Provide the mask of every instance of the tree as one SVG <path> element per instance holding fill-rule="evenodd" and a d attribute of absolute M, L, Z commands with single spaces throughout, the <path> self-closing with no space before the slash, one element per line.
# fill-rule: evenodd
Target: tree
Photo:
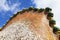
<path fill-rule="evenodd" d="M 42 8 L 37 11 L 40 13 L 44 11 L 45 10 Z"/>
<path fill-rule="evenodd" d="M 2 29 L 3 28 L 0 28 L 0 32 Z"/>
<path fill-rule="evenodd" d="M 53 10 L 52 9 L 48 7 L 46 7 L 45 10 L 45 14 L 49 14 L 47 13 Z"/>
<path fill-rule="evenodd" d="M 23 13 L 27 11 L 27 9 L 23 9 L 22 12 Z"/>
<path fill-rule="evenodd" d="M 47 19 L 50 20 L 52 19 L 53 15 L 53 13 L 49 12 L 47 15 Z"/>
<path fill-rule="evenodd" d="M 34 10 L 34 12 L 38 11 L 38 8 L 34 8 L 33 12 Z"/>
<path fill-rule="evenodd" d="M 29 7 L 28 10 L 29 11 L 33 10 L 33 7 Z"/>
<path fill-rule="evenodd" d="M 49 12 L 47 16 L 49 17 L 53 17 L 53 13 Z"/>
<path fill-rule="evenodd" d="M 16 12 L 22 14 L 27 11 L 29 10 L 26 9 L 21 10 L 23 11 Z"/>
<path fill-rule="evenodd" d="M 56 27 L 53 27 L 53 32 L 59 34 L 57 33 L 60 29 Z"/>
<path fill-rule="evenodd" d="M 48 7 L 47 8 L 46 6 L 45 11 L 48 12 L 52 11 L 52 9 Z"/>
<path fill-rule="evenodd" d="M 54 27 L 54 26 L 56 23 L 56 21 L 54 20 L 50 20 L 49 23 L 50 26 L 53 27 Z"/>

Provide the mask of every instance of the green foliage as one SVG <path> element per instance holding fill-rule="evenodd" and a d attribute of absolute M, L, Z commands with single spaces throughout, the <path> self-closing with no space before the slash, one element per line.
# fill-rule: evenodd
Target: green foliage
<path fill-rule="evenodd" d="M 33 12 L 34 10 L 34 12 L 38 11 L 38 8 L 34 8 Z"/>
<path fill-rule="evenodd" d="M 33 10 L 33 7 L 29 7 L 28 10 L 29 11 Z"/>
<path fill-rule="evenodd" d="M 27 9 L 23 9 L 22 12 L 23 13 L 27 11 Z"/>
<path fill-rule="evenodd" d="M 45 10 L 42 8 L 37 11 L 40 13 L 44 11 Z"/>
<path fill-rule="evenodd" d="M 59 28 L 55 27 L 53 27 L 53 32 L 55 33 L 59 31 Z"/>
<path fill-rule="evenodd" d="M 54 20 L 50 20 L 49 23 L 52 24 L 56 24 L 56 21 Z"/>
<path fill-rule="evenodd" d="M 48 7 L 46 7 L 45 10 L 45 12 L 49 12 L 53 10 L 52 9 Z"/>
<path fill-rule="evenodd" d="M 49 12 L 47 15 L 47 19 L 50 20 L 52 19 L 53 15 L 53 13 Z"/>
<path fill-rule="evenodd" d="M 54 20 L 50 20 L 49 23 L 50 26 L 53 27 L 54 27 L 54 26 L 56 23 L 56 21 Z"/>
<path fill-rule="evenodd" d="M 53 13 L 49 12 L 47 16 L 49 17 L 53 17 Z"/>
<path fill-rule="evenodd" d="M 21 14 L 27 11 L 27 9 L 23 9 L 23 10 L 19 12 L 17 12 Z"/>

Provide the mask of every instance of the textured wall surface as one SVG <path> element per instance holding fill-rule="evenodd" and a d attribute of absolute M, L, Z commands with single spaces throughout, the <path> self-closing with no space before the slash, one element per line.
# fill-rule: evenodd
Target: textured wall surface
<path fill-rule="evenodd" d="M 4 28 L 1 32 L 0 30 L 0 40 L 58 40 L 55 34 L 53 34 L 52 29 L 51 27 L 50 29 L 49 23 L 47 19 L 45 14 L 43 12 L 41 13 L 34 12 L 30 11 L 32 12 L 26 12 L 23 14 L 19 14 L 11 20 L 9 21 L 7 25 L 6 24 Z"/>

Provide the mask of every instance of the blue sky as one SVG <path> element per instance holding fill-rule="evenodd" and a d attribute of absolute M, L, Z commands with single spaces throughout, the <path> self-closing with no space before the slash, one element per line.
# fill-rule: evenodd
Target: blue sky
<path fill-rule="evenodd" d="M 53 9 L 52 11 L 54 14 L 54 18 L 52 19 L 55 19 L 57 24 L 55 25 L 60 28 L 60 18 L 59 20 L 60 14 L 60 10 L 59 12 L 60 8 L 60 4 L 59 6 L 60 2 L 59 0 L 46 0 L 48 1 L 44 0 L 0 0 L 0 27 L 1 27 L 5 24 L 8 19 L 9 21 L 10 16 L 11 16 L 18 11 L 24 9 L 22 8 L 27 8 L 31 6 L 38 8 L 42 8 L 49 7 Z"/>

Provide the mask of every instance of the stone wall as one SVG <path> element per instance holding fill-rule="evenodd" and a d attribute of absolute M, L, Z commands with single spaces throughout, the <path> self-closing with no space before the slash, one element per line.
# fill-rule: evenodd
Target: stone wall
<path fill-rule="evenodd" d="M 30 11 L 32 12 L 26 12 L 23 14 L 19 14 L 11 20 L 9 21 L 7 25 L 6 24 L 4 28 L 1 32 L 0 30 L 0 40 L 58 40 L 58 39 L 54 33 L 53 35 L 52 28 L 50 28 L 49 23 L 49 21 L 47 19 L 45 14 L 43 13 L 45 12 L 40 13 L 34 12 Z"/>

